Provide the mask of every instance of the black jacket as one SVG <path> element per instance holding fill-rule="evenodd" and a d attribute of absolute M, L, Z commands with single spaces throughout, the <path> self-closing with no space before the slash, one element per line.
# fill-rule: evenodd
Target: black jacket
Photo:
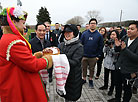
<path fill-rule="evenodd" d="M 121 72 L 125 74 L 129 74 L 132 73 L 137 72 L 138 68 L 138 37 L 129 45 L 131 46 L 124 48 L 126 49 L 121 50 L 119 57 L 115 66 L 116 66 L 117 69 L 121 69 Z M 129 37 L 125 36 L 124 35 L 123 40 L 126 44 L 127 47 L 128 42 L 128 38 Z M 118 51 L 117 49 L 116 51 Z"/>
<path fill-rule="evenodd" d="M 58 45 L 58 43 L 55 33 L 51 32 L 49 32 L 49 40 L 51 44 L 51 46 L 55 46 L 56 48 Z"/>
<path fill-rule="evenodd" d="M 82 33 L 80 31 L 79 33 L 79 39 L 81 39 L 81 37 Z"/>
<path fill-rule="evenodd" d="M 35 37 L 28 42 L 31 44 L 32 52 L 33 53 L 40 51 L 44 50 L 43 49 L 47 47 L 50 47 L 51 45 L 49 41 L 47 40 L 45 40 L 43 44 L 44 46 L 44 48 L 43 48 L 42 49 L 42 45 L 39 39 L 35 36 Z"/>
<path fill-rule="evenodd" d="M 69 61 L 70 66 L 70 70 L 69 75 L 67 79 L 65 87 L 66 93 L 66 95 L 65 96 L 61 96 L 68 100 L 76 101 L 77 100 L 80 98 L 82 89 L 82 76 L 81 61 L 83 54 L 83 47 L 78 39 L 78 41 L 77 41 L 76 41 L 68 45 L 64 45 L 66 44 L 63 42 L 60 44 L 60 48 L 61 54 L 66 54 L 67 57 Z"/>
<path fill-rule="evenodd" d="M 127 34 L 127 31 L 124 29 L 122 29 L 121 33 L 118 35 L 120 35 L 120 39 Z"/>
<path fill-rule="evenodd" d="M 1 27 L 0 28 L 0 40 L 3 34 Z"/>
<path fill-rule="evenodd" d="M 57 34 L 57 40 L 60 35 L 62 31 L 59 29 L 54 29 L 53 32 L 55 34 Z"/>

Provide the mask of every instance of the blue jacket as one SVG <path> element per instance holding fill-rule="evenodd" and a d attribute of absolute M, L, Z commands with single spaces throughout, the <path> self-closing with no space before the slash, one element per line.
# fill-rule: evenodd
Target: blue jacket
<path fill-rule="evenodd" d="M 89 30 L 86 31 L 82 34 L 81 39 L 84 50 L 84 55 L 82 56 L 90 58 L 99 57 L 101 56 L 103 48 L 103 38 L 101 34 L 96 30 L 97 31 L 92 32 Z"/>

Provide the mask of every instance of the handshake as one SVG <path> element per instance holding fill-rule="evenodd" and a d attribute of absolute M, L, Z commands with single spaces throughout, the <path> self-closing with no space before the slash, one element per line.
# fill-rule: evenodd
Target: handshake
<path fill-rule="evenodd" d="M 41 51 L 34 53 L 34 56 L 36 56 L 36 58 L 47 58 L 49 64 L 48 65 L 48 69 L 52 67 L 53 63 L 52 60 L 52 56 L 50 55 L 55 55 L 60 54 L 60 50 L 56 47 L 48 47 L 50 48 L 46 48 L 42 51 Z"/>

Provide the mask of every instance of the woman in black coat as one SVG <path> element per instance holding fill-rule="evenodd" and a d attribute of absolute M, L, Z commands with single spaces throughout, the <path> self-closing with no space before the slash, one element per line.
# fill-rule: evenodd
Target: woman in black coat
<path fill-rule="evenodd" d="M 66 95 L 61 96 L 64 97 L 66 102 L 72 101 L 76 101 L 80 98 L 82 89 L 82 76 L 81 61 L 83 54 L 83 47 L 80 42 L 80 41 L 77 36 L 78 36 L 78 30 L 76 26 L 77 25 L 70 24 L 72 25 L 65 25 L 65 27 L 63 31 L 63 33 L 65 37 L 64 42 L 62 42 L 59 46 L 61 54 L 66 54 L 67 57 L 70 65 L 70 70 L 69 75 L 67 79 L 65 87 L 66 93 Z"/>

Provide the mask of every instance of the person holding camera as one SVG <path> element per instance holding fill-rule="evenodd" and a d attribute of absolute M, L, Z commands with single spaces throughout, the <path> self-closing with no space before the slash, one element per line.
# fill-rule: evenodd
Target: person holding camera
<path fill-rule="evenodd" d="M 119 40 L 119 35 L 118 31 L 115 30 L 111 31 L 111 32 L 109 36 L 109 41 L 108 39 L 105 43 L 105 47 L 104 45 L 103 51 L 105 54 L 104 65 L 103 63 L 104 67 L 104 86 L 100 87 L 99 89 L 101 90 L 108 89 L 109 75 L 110 71 L 111 73 L 111 85 L 109 89 L 108 95 L 111 96 L 113 92 L 114 88 L 114 75 L 115 65 L 114 65 L 116 61 L 117 55 L 117 51 L 116 53 L 114 49 L 115 43 L 114 45 L 114 41 L 117 37 Z"/>
<path fill-rule="evenodd" d="M 119 56 L 117 61 L 115 65 L 116 70 L 115 71 L 115 76 L 116 74 L 115 81 L 115 87 L 116 93 L 115 92 L 115 97 L 107 101 L 109 102 L 121 102 L 121 97 L 123 96 L 123 101 L 122 102 L 130 102 L 132 95 L 132 86 L 131 79 L 135 77 L 137 75 L 135 74 L 138 70 L 138 39 L 138 21 L 135 21 L 130 23 L 127 31 L 127 35 L 122 37 L 121 40 L 115 39 L 115 43 L 116 47 L 115 46 L 115 51 L 119 52 Z M 122 93 L 123 89 L 124 91 L 123 95 L 122 94 Z"/>

